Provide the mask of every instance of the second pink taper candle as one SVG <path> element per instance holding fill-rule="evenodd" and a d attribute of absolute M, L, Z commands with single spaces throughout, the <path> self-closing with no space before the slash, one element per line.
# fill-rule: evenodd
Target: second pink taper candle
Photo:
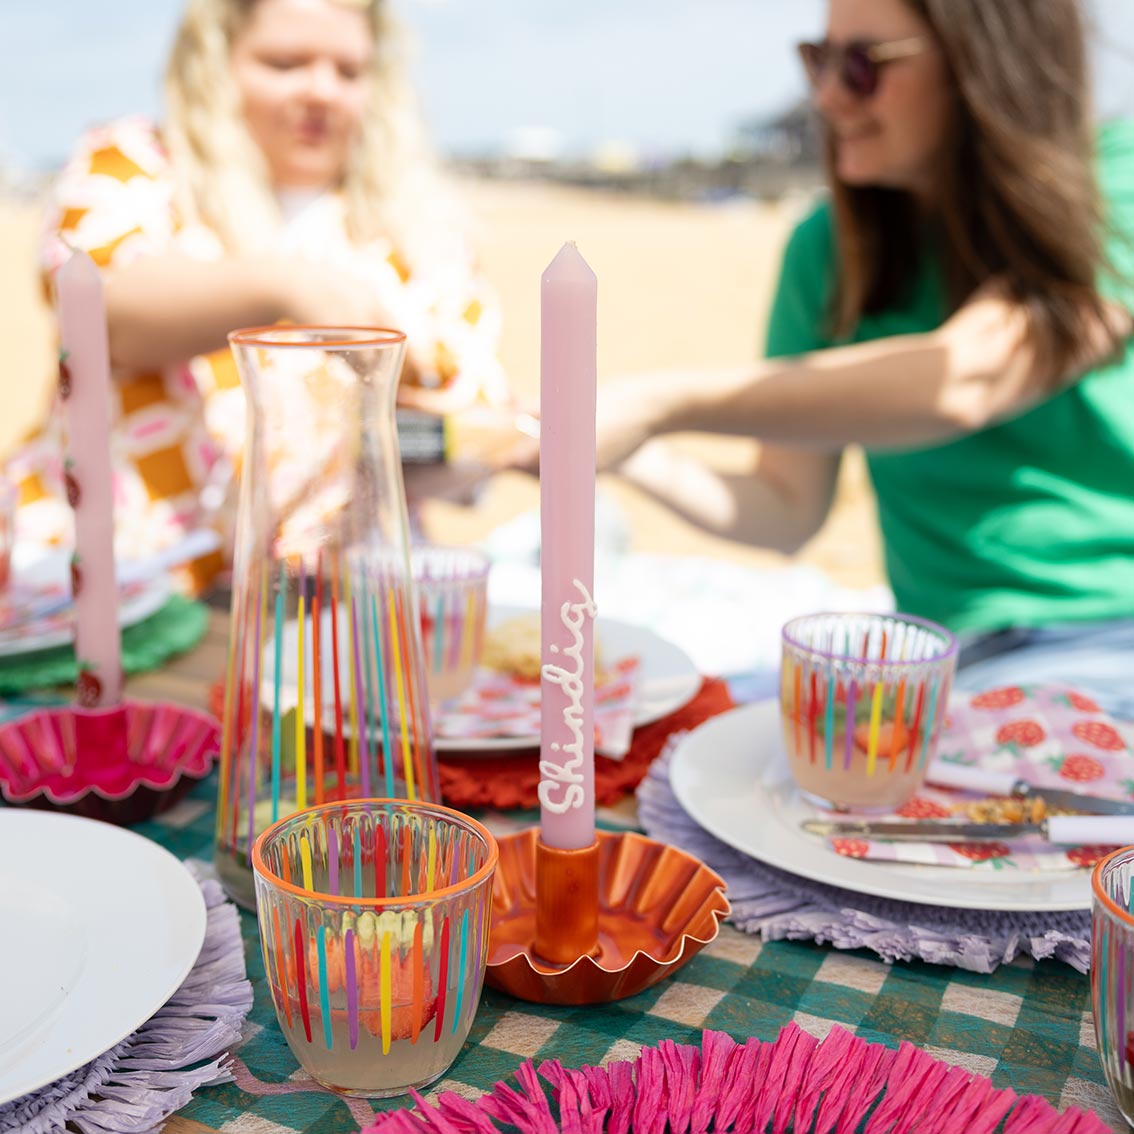
<path fill-rule="evenodd" d="M 594 616 L 593 589 L 594 547 L 597 278 L 572 242 L 564 245 L 545 271 L 541 281 L 541 422 L 540 467 L 542 612 L 541 739 L 540 781 L 541 839 L 546 846 L 563 849 L 587 848 L 594 842 Z"/>
<path fill-rule="evenodd" d="M 66 489 L 75 514 L 75 538 L 71 574 L 75 614 L 75 649 L 79 670 L 77 688 L 79 703 L 90 708 L 117 705 L 122 693 L 118 604 L 114 555 L 114 509 L 110 446 L 111 426 L 110 383 L 107 324 L 102 282 L 94 261 L 83 251 L 76 251 L 59 267 L 55 282 L 61 352 L 60 385 L 67 435 Z"/>

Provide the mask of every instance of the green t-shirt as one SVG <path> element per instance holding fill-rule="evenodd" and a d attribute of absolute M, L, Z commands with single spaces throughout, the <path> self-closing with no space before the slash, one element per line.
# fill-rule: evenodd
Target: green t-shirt
<path fill-rule="evenodd" d="M 888 573 L 899 609 L 937 620 L 960 632 L 1134 616 L 1134 349 L 1127 343 L 1122 358 L 1018 417 L 945 444 L 906 450 L 869 450 L 866 455 L 877 498 Z M 831 212 L 824 203 L 797 227 L 788 244 L 767 334 L 768 357 L 799 354 L 833 345 L 825 330 L 828 299 L 836 265 Z M 1134 243 L 1134 122 L 1114 122 L 1101 129 L 1098 142 L 1099 174 L 1112 228 Z M 947 315 L 939 264 L 926 263 L 904 303 L 863 320 L 850 342 L 935 330 Z M 1134 253 L 1121 238 L 1107 250 L 1126 283 L 1103 282 L 1105 292 L 1131 302 Z"/>

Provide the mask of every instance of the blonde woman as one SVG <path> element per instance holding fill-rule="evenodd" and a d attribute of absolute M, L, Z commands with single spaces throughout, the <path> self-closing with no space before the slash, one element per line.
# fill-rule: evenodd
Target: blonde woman
<path fill-rule="evenodd" d="M 44 249 L 48 273 L 66 257 L 68 245 L 87 250 L 104 271 L 111 355 L 116 378 L 114 454 L 120 551 L 137 554 L 171 542 L 196 526 L 230 524 L 231 480 L 243 437 L 243 397 L 224 339 L 233 327 L 274 322 L 380 324 L 405 328 L 410 341 L 399 403 L 434 414 L 453 414 L 476 403 L 504 404 L 508 392 L 495 355 L 499 324 L 494 298 L 472 269 L 454 206 L 431 159 L 406 73 L 403 39 L 384 0 L 189 0 L 166 72 L 166 118 L 160 126 L 132 117 L 88 132 L 56 186 Z M 21 531 L 41 539 L 60 538 L 67 523 L 58 446 L 49 431 L 29 445 L 14 463 L 22 481 Z M 221 563 L 197 564 L 199 584 Z"/>

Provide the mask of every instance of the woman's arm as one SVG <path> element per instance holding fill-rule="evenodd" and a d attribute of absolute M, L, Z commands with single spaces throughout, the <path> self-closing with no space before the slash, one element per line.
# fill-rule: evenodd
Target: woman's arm
<path fill-rule="evenodd" d="M 109 274 L 105 289 L 110 353 L 115 365 L 131 372 L 159 369 L 224 347 L 227 333 L 238 327 L 271 323 L 282 317 L 284 308 L 282 282 L 267 270 L 266 262 L 232 259 L 202 262 L 174 254 L 144 256 Z"/>
<path fill-rule="evenodd" d="M 280 256 L 259 258 L 231 257 L 214 261 L 199 261 L 173 253 L 142 256 L 107 275 L 106 296 L 110 351 L 115 365 L 131 371 L 155 369 L 224 347 L 227 333 L 235 328 L 277 322 L 383 325 L 390 321 L 370 289 L 348 272 L 314 262 Z"/>
<path fill-rule="evenodd" d="M 1070 373 L 1054 373 L 1032 342 L 1025 313 L 1019 306 L 995 294 L 979 294 L 935 333 L 901 336 L 704 374 L 668 372 L 636 376 L 603 392 L 599 418 L 599 467 L 616 465 L 654 434 L 691 430 L 737 434 L 834 451 L 851 442 L 877 447 L 905 447 L 939 443 L 1023 411 L 1103 358 L 1111 350 L 1115 335 L 1129 334 L 1129 316 L 1116 310 L 1112 326 L 1096 328 Z"/>
<path fill-rule="evenodd" d="M 828 513 L 833 500 L 840 461 L 840 454 L 762 444 L 750 473 L 719 473 L 660 438 L 647 442 L 615 470 L 662 504 L 714 535 L 792 554 L 819 530 Z"/>

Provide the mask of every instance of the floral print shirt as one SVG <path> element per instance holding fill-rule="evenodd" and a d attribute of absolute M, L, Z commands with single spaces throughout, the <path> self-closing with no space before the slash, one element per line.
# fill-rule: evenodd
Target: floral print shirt
<path fill-rule="evenodd" d="M 244 395 L 228 348 L 155 371 L 132 373 L 115 370 L 112 397 L 116 548 L 119 557 L 139 557 L 169 545 L 193 529 L 214 526 L 230 546 L 235 508 L 235 482 L 244 436 Z M 500 318 L 494 296 L 463 255 L 441 269 L 418 275 L 388 239 L 354 247 L 347 237 L 339 197 L 325 193 L 300 203 L 287 202 L 280 251 L 342 264 L 361 274 L 407 334 L 419 367 L 418 383 L 452 396 L 453 405 L 507 400 L 507 386 L 496 356 Z M 174 177 L 157 128 L 147 119 L 132 117 L 87 132 L 59 179 L 51 199 L 41 251 L 46 284 L 73 247 L 85 250 L 100 268 L 111 271 L 147 255 L 174 252 L 205 260 L 222 258 L 225 252 L 217 236 L 202 225 L 184 223 L 175 204 Z M 19 538 L 39 543 L 68 542 L 72 521 L 63 485 L 63 453 L 59 415 L 53 412 L 40 433 L 29 440 L 10 462 L 9 473 L 20 485 Z M 195 564 L 193 583 L 199 587 L 223 565 L 223 555 Z"/>

